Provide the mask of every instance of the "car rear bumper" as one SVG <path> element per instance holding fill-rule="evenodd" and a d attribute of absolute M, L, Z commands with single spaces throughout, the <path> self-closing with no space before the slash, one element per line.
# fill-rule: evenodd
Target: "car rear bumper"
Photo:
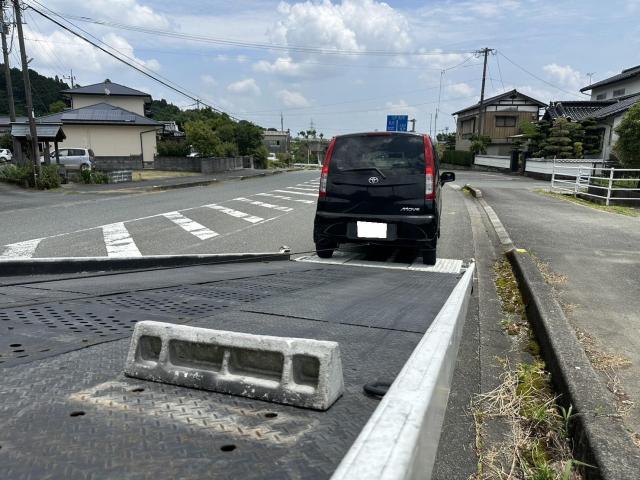
<path fill-rule="evenodd" d="M 437 216 L 432 214 L 426 215 L 382 215 L 334 213 L 317 211 L 314 226 L 314 239 L 316 243 L 323 240 L 328 240 L 338 243 L 363 243 L 386 244 L 413 246 L 434 242 L 437 232 Z M 387 237 L 383 239 L 377 238 L 363 238 L 358 236 L 357 227 L 358 221 L 383 223 L 387 224 Z"/>

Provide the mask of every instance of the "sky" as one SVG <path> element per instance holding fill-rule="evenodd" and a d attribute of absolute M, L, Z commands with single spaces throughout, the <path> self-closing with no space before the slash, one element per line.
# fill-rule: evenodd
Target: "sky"
<path fill-rule="evenodd" d="M 387 114 L 404 114 L 416 119 L 416 130 L 421 132 L 455 130 L 454 112 L 479 101 L 482 76 L 482 58 L 473 52 L 485 47 L 496 49 L 489 57 L 485 96 L 492 96 L 514 88 L 541 101 L 589 99 L 578 89 L 640 63 L 640 0 L 520 0 L 430 1 L 322 0 L 318 1 L 196 0 L 24 0 L 45 12 L 40 3 L 92 36 L 196 98 L 239 119 L 247 119 L 264 127 L 280 128 L 281 113 L 285 128 L 295 133 L 313 127 L 327 137 L 343 133 L 385 129 Z M 150 93 L 155 100 L 163 98 L 183 108 L 190 108 L 195 102 L 116 61 L 28 8 L 24 13 L 26 46 L 32 67 L 44 75 L 73 76 L 82 86 L 107 79 Z M 17 44 L 10 57 L 11 66 L 18 66 Z"/>

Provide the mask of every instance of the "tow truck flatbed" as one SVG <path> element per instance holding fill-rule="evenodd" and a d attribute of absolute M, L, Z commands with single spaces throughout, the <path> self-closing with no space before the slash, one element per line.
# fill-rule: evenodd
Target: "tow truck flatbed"
<path fill-rule="evenodd" d="M 22 278 L 1 279 L 0 292 L 0 478 L 22 479 L 39 478 L 127 478 L 131 479 L 196 478 L 330 478 L 380 402 L 362 392 L 366 383 L 394 380 L 453 291 L 462 274 L 391 269 L 308 262 L 276 261 L 188 267 L 113 274 L 42 276 L 26 283 Z M 328 411 L 316 411 L 269 402 L 129 378 L 122 374 L 133 326 L 142 319 L 257 334 L 337 341 L 341 348 L 345 393 Z"/>

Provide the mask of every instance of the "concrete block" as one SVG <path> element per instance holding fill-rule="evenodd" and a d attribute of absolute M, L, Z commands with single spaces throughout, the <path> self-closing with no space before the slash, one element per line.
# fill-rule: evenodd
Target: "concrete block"
<path fill-rule="evenodd" d="M 132 338 L 125 368 L 125 374 L 131 377 L 236 395 L 319 410 L 327 410 L 344 391 L 344 384 L 339 346 L 336 342 L 297 338 L 277 337 L 208 329 L 153 321 L 141 321 L 136 324 Z"/>

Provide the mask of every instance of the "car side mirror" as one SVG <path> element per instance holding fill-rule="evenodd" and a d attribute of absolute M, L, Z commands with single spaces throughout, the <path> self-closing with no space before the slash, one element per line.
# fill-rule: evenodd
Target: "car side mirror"
<path fill-rule="evenodd" d="M 443 172 L 440 177 L 440 181 L 441 185 L 443 185 L 448 182 L 452 182 L 455 181 L 455 173 L 453 172 Z"/>

